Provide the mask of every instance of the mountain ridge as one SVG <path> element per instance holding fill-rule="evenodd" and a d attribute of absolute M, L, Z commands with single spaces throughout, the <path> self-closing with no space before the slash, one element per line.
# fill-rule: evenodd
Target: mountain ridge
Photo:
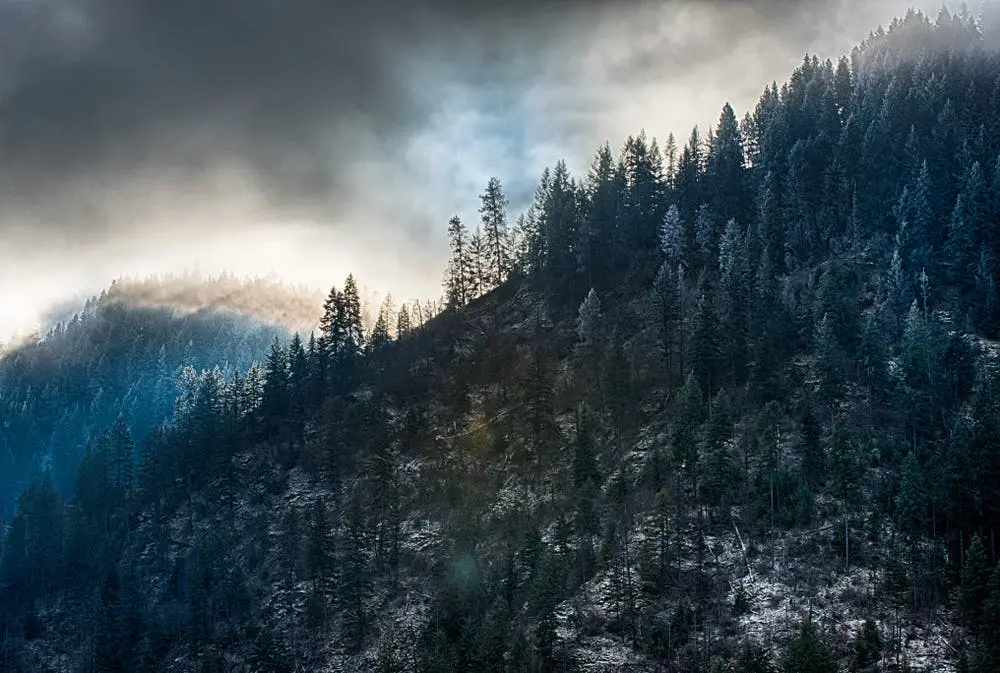
<path fill-rule="evenodd" d="M 457 217 L 448 223 L 452 257 L 444 278 L 448 309 L 424 322 L 385 307 L 367 330 L 353 277 L 327 295 L 315 340 L 273 340 L 256 377 L 193 370 L 168 422 L 137 448 L 125 421 L 116 419 L 86 451 L 67 503 L 44 479 L 24 492 L 4 540 L 0 572 L 0 661 L 11 670 L 341 671 L 709 671 L 713 672 L 994 671 L 999 660 L 1000 569 L 994 532 L 1000 517 L 1000 372 L 981 346 L 997 338 L 1000 180 L 1000 61 L 973 20 L 943 12 L 935 23 L 913 12 L 835 64 L 808 56 L 783 87 L 769 86 L 742 123 L 728 104 L 705 140 L 695 131 L 685 146 L 630 136 L 617 158 L 605 144 L 589 175 L 577 181 L 561 163 L 543 175 L 533 207 L 511 228 L 498 180 L 484 190 L 478 241 Z"/>

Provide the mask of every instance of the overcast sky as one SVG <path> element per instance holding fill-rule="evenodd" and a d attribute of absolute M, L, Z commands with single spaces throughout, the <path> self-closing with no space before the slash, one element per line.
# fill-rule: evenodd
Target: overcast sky
<path fill-rule="evenodd" d="M 474 223 L 479 193 L 491 175 L 499 176 L 515 204 L 530 194 L 543 167 L 565 157 L 573 170 L 584 171 L 594 150 L 606 139 L 616 148 L 630 132 L 686 138 L 693 124 L 712 125 L 726 100 L 742 115 L 771 80 L 783 81 L 807 51 L 834 59 L 911 5 L 935 14 L 941 3 L 924 0 L 739 0 L 644 2 L 620 0 L 504 0 L 487 4 L 450 0 L 141 0 L 0 0 L 0 337 L 32 326 L 48 305 L 79 293 L 96 293 L 116 276 L 196 269 L 262 275 L 272 271 L 292 282 L 327 288 L 351 271 L 371 290 L 391 290 L 397 299 L 438 296 L 446 256 L 445 223 L 454 212 Z"/>

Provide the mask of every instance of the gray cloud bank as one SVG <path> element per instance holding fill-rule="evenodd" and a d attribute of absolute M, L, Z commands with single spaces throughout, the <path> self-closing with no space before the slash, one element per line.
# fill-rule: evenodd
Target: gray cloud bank
<path fill-rule="evenodd" d="M 604 139 L 616 142 L 642 127 L 658 136 L 671 129 L 684 137 L 691 121 L 710 122 L 725 99 L 748 102 L 772 78 L 781 79 L 807 49 L 845 49 L 910 3 L 859 0 L 0 0 L 0 300 L 17 272 L 50 274 L 48 282 L 81 282 L 203 259 L 202 248 L 215 254 L 262 254 L 265 264 L 325 267 L 319 249 L 329 252 L 326 267 L 314 270 L 336 280 L 347 264 L 372 284 L 438 286 L 442 221 L 462 203 L 474 214 L 475 197 L 487 177 L 497 173 L 517 197 L 528 193 L 542 165 L 564 156 L 578 164 Z M 285 247 L 278 262 L 272 254 L 278 238 Z"/>

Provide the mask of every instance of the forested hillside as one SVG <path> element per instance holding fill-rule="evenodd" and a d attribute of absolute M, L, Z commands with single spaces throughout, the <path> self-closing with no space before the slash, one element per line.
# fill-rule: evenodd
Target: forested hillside
<path fill-rule="evenodd" d="M 82 310 L 48 330 L 43 337 L 0 356 L 0 510 L 12 513 L 16 498 L 31 478 L 46 472 L 64 493 L 70 494 L 84 446 L 102 433 L 121 414 L 131 427 L 135 441 L 144 442 L 151 430 L 172 416 L 175 399 L 199 371 L 217 369 L 224 375 L 246 371 L 265 354 L 273 338 L 289 339 L 292 329 L 307 330 L 317 322 L 313 314 L 319 302 L 312 294 L 271 280 L 245 281 L 228 276 L 214 278 L 182 277 L 117 280 L 106 292 L 87 301 Z"/>
<path fill-rule="evenodd" d="M 43 465 L 8 523 L 0 565 L 0 668 L 12 671 L 672 671 L 676 672 L 1000 671 L 1000 570 L 996 532 L 1000 517 L 1000 372 L 996 362 L 1000 257 L 1000 56 L 974 19 L 942 13 L 934 20 L 912 12 L 835 63 L 807 56 L 783 86 L 771 85 L 742 119 L 726 104 L 715 127 L 684 141 L 631 136 L 617 153 L 604 144 L 586 176 L 572 177 L 562 161 L 543 174 L 532 208 L 512 222 L 499 179 L 486 185 L 474 230 L 458 215 L 447 224 L 452 254 L 445 276 L 446 311 L 382 308 L 372 329 L 364 329 L 354 278 L 329 292 L 313 339 L 273 340 L 257 375 L 197 360 L 169 418 L 144 438 L 127 415 L 106 414 L 103 434 L 86 448 L 72 488 L 62 497 Z M 98 378 L 92 368 L 63 373 L 80 401 Z M 35 422 L 35 411 L 7 403 L 3 428 Z M 96 342 L 88 364 L 125 343 L 112 338 Z M 153 426 L 167 408 L 141 399 Z M 152 346 L 137 361 L 156 366 Z"/>

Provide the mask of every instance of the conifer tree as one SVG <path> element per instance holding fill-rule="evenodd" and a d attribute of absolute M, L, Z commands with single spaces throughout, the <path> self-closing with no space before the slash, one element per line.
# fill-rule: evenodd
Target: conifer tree
<path fill-rule="evenodd" d="M 786 649 L 782 658 L 781 667 L 783 673 L 837 673 L 838 669 L 835 653 L 822 635 L 810 616 L 801 623 L 795 635 Z"/>
<path fill-rule="evenodd" d="M 594 279 L 601 277 L 611 268 L 618 252 L 614 245 L 617 238 L 618 217 L 622 192 L 620 182 L 620 177 L 616 169 L 615 161 L 609 145 L 605 143 L 596 154 L 586 181 L 586 214 L 585 225 L 581 229 L 581 247 L 580 262 L 589 282 L 593 283 Z"/>
<path fill-rule="evenodd" d="M 343 633 L 345 640 L 355 652 L 361 648 L 368 630 L 369 619 L 367 601 L 370 590 L 370 580 L 367 559 L 367 539 L 363 506 L 359 493 L 355 493 L 349 500 L 343 521 L 344 531 L 342 543 L 340 548 L 338 597 L 340 606 L 343 612 Z"/>
<path fill-rule="evenodd" d="M 690 334 L 686 341 L 688 351 L 686 359 L 692 372 L 697 379 L 702 394 L 713 394 L 718 385 L 719 373 L 719 355 L 720 351 L 718 321 L 711 292 L 703 288 L 691 322 Z"/>
<path fill-rule="evenodd" d="M 410 313 L 409 309 L 406 303 L 403 303 L 400 307 L 397 317 L 396 324 L 396 337 L 399 341 L 408 336 L 412 328 Z"/>
<path fill-rule="evenodd" d="M 445 282 L 445 289 L 448 306 L 454 308 L 464 306 L 469 300 L 469 290 L 467 285 L 470 273 L 469 266 L 468 233 L 465 226 L 457 215 L 449 219 L 448 228 L 449 243 L 452 256 L 449 262 Z"/>
<path fill-rule="evenodd" d="M 393 305 L 391 294 L 387 294 L 380 308 L 368 342 L 369 352 L 374 353 L 380 350 L 388 344 L 391 340 L 390 330 L 393 320 Z"/>
<path fill-rule="evenodd" d="M 357 284 L 353 276 L 349 274 L 345 281 L 341 298 L 343 303 L 343 320 L 346 354 L 347 358 L 355 358 L 363 353 L 365 348 L 365 340 L 364 327 L 362 323 L 362 314 L 360 296 Z"/>
<path fill-rule="evenodd" d="M 288 407 L 288 364 L 286 352 L 276 336 L 270 348 L 264 371 L 264 379 L 262 393 L 262 410 L 270 428 L 285 413 Z"/>
<path fill-rule="evenodd" d="M 685 262 L 685 245 L 683 225 L 680 218 L 680 212 L 676 204 L 671 204 L 666 210 L 659 232 L 660 247 L 665 257 L 665 261 L 672 269 Z"/>
<path fill-rule="evenodd" d="M 489 291 L 488 252 L 480 229 L 478 225 L 469 242 L 469 252 L 468 275 L 466 281 L 466 285 L 470 302 Z"/>
<path fill-rule="evenodd" d="M 322 352 L 324 356 L 324 360 L 328 360 L 337 356 L 341 353 L 345 341 L 344 326 L 345 319 L 343 297 L 334 285 L 330 291 L 324 303 L 322 316 L 320 320 L 320 343 Z"/>
<path fill-rule="evenodd" d="M 703 394 L 697 378 L 693 374 L 689 374 L 685 383 L 679 391 L 674 403 L 674 417 L 672 439 L 675 461 L 678 466 L 682 466 L 686 473 L 692 478 L 697 474 L 698 452 L 697 432 L 703 417 Z"/>
<path fill-rule="evenodd" d="M 745 182 L 745 159 L 739 125 L 732 107 L 727 103 L 722 110 L 716 131 L 712 138 L 708 155 L 705 180 L 714 200 L 713 206 L 717 217 L 724 221 L 734 218 L 743 218 L 748 208 L 749 195 Z"/>
<path fill-rule="evenodd" d="M 307 356 L 300 337 L 297 332 L 293 336 L 289 345 L 287 356 L 288 360 L 288 388 L 289 410 L 294 418 L 298 419 L 304 414 L 308 398 L 308 390 L 307 386 L 309 373 Z"/>
<path fill-rule="evenodd" d="M 962 566 L 958 597 L 958 605 L 962 619 L 969 627 L 978 628 L 983 622 L 983 608 L 989 596 L 990 565 L 987 559 L 985 548 L 981 536 L 974 534 L 966 551 Z"/>
<path fill-rule="evenodd" d="M 489 180 L 486 188 L 480 197 L 482 204 L 479 211 L 482 218 L 482 230 L 484 234 L 484 256 L 486 260 L 484 284 L 488 290 L 497 287 L 505 281 L 512 269 L 511 252 L 506 210 L 509 203 L 506 198 L 499 180 L 494 177 Z"/>
<path fill-rule="evenodd" d="M 577 333 L 582 345 L 586 348 L 598 347 L 601 312 L 601 305 L 600 300 L 595 290 L 592 287 L 579 307 L 576 325 Z"/>
<path fill-rule="evenodd" d="M 661 266 L 654 281 L 653 289 L 656 312 L 655 321 L 660 337 L 660 348 L 664 361 L 668 382 L 672 381 L 674 371 L 675 355 L 679 348 L 678 340 L 681 329 L 681 311 L 680 272 L 666 260 Z"/>
<path fill-rule="evenodd" d="M 851 437 L 843 419 L 837 418 L 834 422 L 827 449 L 827 460 L 834 495 L 843 503 L 844 511 L 843 521 L 844 525 L 845 564 L 850 565 L 850 540 L 849 525 L 850 517 L 859 501 L 859 494 L 865 466 L 856 443 Z"/>

